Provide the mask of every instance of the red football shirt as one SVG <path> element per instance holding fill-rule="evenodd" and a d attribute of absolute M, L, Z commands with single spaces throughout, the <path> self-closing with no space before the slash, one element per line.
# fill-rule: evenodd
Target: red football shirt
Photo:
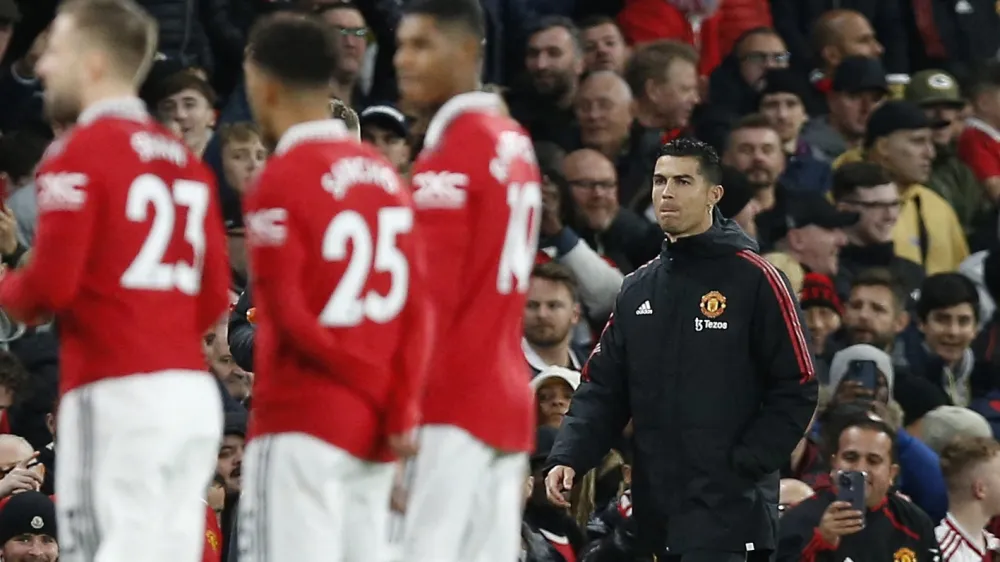
<path fill-rule="evenodd" d="M 173 369 L 205 370 L 200 344 L 202 335 L 226 309 L 230 273 L 226 256 L 225 239 L 213 176 L 183 144 L 148 116 L 141 101 L 134 98 L 105 100 L 83 111 L 75 128 L 48 151 L 37 177 L 38 230 L 30 264 L 4 276 L 0 284 L 0 305 L 18 319 L 31 320 L 55 313 L 60 333 L 60 382 L 62 392 L 103 379 Z"/>
<path fill-rule="evenodd" d="M 216 514 L 210 506 L 206 503 L 205 505 L 206 513 L 205 538 L 201 562 L 221 562 L 222 532 Z"/>
<path fill-rule="evenodd" d="M 250 436 L 297 431 L 309 434 L 365 459 L 388 460 L 384 437 L 416 426 L 418 397 L 426 369 L 430 332 L 430 314 L 424 291 L 424 265 L 409 192 L 390 165 L 374 148 L 355 141 L 338 119 L 300 124 L 287 132 L 244 201 L 255 306 L 255 381 Z"/>
<path fill-rule="evenodd" d="M 429 286 L 437 317 L 437 338 L 423 404 L 425 423 L 458 425 L 486 444 L 504 451 L 531 451 L 534 439 L 533 397 L 526 382 L 530 377 L 521 349 L 522 318 L 530 274 L 535 261 L 541 208 L 540 177 L 530 139 L 516 122 L 502 114 L 500 98 L 492 94 L 477 92 L 457 96 L 444 105 L 429 123 L 424 149 L 413 166 L 414 204 L 417 210 L 417 221 L 427 239 Z"/>
<path fill-rule="evenodd" d="M 979 181 L 985 181 L 990 178 L 1000 176 L 1000 132 L 988 124 L 978 119 L 973 118 L 967 121 L 967 126 L 959 138 L 958 145 L 958 154 L 960 158 L 974 173 Z"/>

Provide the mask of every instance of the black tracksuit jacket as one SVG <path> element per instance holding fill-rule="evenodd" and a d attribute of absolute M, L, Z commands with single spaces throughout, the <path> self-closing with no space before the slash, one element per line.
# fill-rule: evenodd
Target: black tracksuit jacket
<path fill-rule="evenodd" d="M 817 387 L 797 302 L 784 275 L 757 255 L 755 242 L 716 210 L 713 225 L 706 233 L 665 244 L 661 255 L 624 279 L 613 314 L 584 371 L 584 381 L 576 393 L 548 460 L 548 466 L 568 465 L 580 476 L 595 466 L 620 435 L 630 418 L 634 421 L 633 511 L 643 549 L 674 554 L 695 550 L 738 552 L 776 549 L 779 471 L 804 433 L 816 407 Z"/>

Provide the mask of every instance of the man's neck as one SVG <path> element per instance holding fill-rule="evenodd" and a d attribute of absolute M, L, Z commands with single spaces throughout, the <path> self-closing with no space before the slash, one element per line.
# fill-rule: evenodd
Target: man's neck
<path fill-rule="evenodd" d="M 657 111 L 653 104 L 644 99 L 640 99 L 635 102 L 634 107 L 635 119 L 641 126 L 654 129 L 663 128 L 667 128 L 667 125 Z"/>
<path fill-rule="evenodd" d="M 626 136 L 614 141 L 597 146 L 589 147 L 596 150 L 605 156 L 613 163 L 617 163 L 618 161 L 624 146 L 628 139 L 627 134 Z"/>
<path fill-rule="evenodd" d="M 198 140 L 196 143 L 189 147 L 190 150 L 198 156 L 202 157 L 212 137 L 213 133 L 211 129 L 208 129 L 202 139 Z"/>
<path fill-rule="evenodd" d="M 792 138 L 784 142 L 784 152 L 788 155 L 795 155 L 798 151 L 798 137 L 797 135 Z"/>
<path fill-rule="evenodd" d="M 711 227 L 713 223 L 713 219 L 711 213 L 708 213 L 707 217 L 696 227 L 684 233 L 676 234 L 665 233 L 667 238 L 672 242 L 676 242 L 680 239 L 699 235 L 708 231 Z"/>
<path fill-rule="evenodd" d="M 570 339 L 568 336 L 565 340 L 552 346 L 538 346 L 529 342 L 528 343 L 530 347 L 546 365 L 555 366 L 568 366 L 570 362 L 569 360 L 570 348 Z"/>
<path fill-rule="evenodd" d="M 968 538 L 972 539 L 981 550 L 985 550 L 985 538 L 982 532 L 991 519 L 990 515 L 986 515 L 981 503 L 973 501 L 965 502 L 957 502 L 951 501 L 949 507 L 949 513 L 954 521 L 958 523 L 961 531 L 968 535 Z"/>
<path fill-rule="evenodd" d="M 863 140 L 863 136 L 854 134 L 846 130 L 844 126 L 837 120 L 832 118 L 832 115 L 828 122 L 833 130 L 839 134 L 843 138 L 849 149 L 855 149 L 860 148 Z"/>
<path fill-rule="evenodd" d="M 135 89 L 131 84 L 127 83 L 104 82 L 92 84 L 86 91 L 81 92 L 81 105 L 84 110 L 98 103 L 109 100 L 124 98 L 133 98 L 137 96 Z"/>
<path fill-rule="evenodd" d="M 577 91 L 578 84 L 575 80 L 570 86 L 570 88 L 559 98 L 555 102 L 556 108 L 563 110 L 568 110 L 573 107 Z"/>
<path fill-rule="evenodd" d="M 334 78 L 334 95 L 350 107 L 353 107 L 356 100 L 354 100 L 355 89 L 357 85 L 358 79 L 358 75 L 341 75 Z"/>
<path fill-rule="evenodd" d="M 331 118 L 328 100 L 321 96 L 312 96 L 316 99 L 304 99 L 288 100 L 292 103 L 284 104 L 281 111 L 274 116 L 275 129 L 278 135 L 278 142 L 284 136 L 289 129 L 296 125 L 309 122 L 327 120 Z"/>

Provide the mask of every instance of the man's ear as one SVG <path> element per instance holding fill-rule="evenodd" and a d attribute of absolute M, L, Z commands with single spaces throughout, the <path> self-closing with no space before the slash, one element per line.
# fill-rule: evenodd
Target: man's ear
<path fill-rule="evenodd" d="M 580 303 L 576 302 L 572 306 L 572 313 L 571 320 L 573 325 L 576 325 L 580 321 L 581 315 L 581 307 Z"/>
<path fill-rule="evenodd" d="M 714 185 L 709 188 L 709 201 L 711 206 L 716 206 L 724 195 L 725 188 L 721 185 Z"/>
<path fill-rule="evenodd" d="M 894 462 L 890 467 L 889 471 L 890 481 L 891 483 L 895 483 L 900 471 L 900 466 Z"/>

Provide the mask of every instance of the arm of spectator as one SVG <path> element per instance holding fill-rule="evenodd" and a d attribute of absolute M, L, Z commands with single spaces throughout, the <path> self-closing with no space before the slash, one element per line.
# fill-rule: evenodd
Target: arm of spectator
<path fill-rule="evenodd" d="M 583 383 L 574 395 L 569 411 L 560 428 L 547 462 L 549 467 L 568 466 L 581 476 L 597 465 L 623 431 L 631 416 L 624 335 L 618 319 L 613 312 L 582 372 Z M 616 308 L 621 299 L 621 292 L 616 303 Z"/>
<path fill-rule="evenodd" d="M 580 292 L 580 299 L 590 317 L 597 319 L 604 319 L 610 314 L 623 279 L 623 274 L 600 256 L 583 241 L 579 237 L 572 229 L 565 227 L 553 239 L 556 252 L 555 260 L 569 268 L 577 278 Z"/>
<path fill-rule="evenodd" d="M 938 455 L 924 443 L 910 435 L 901 428 L 897 433 L 901 482 L 901 491 L 906 495 L 935 521 L 939 521 L 945 517 L 948 506 L 947 488 L 942 474 Z"/>
<path fill-rule="evenodd" d="M 232 356 L 238 365 L 243 369 L 249 372 L 253 372 L 253 356 L 255 328 L 248 316 L 252 307 L 251 289 L 249 285 L 240 296 L 229 318 L 228 331 L 228 342 Z"/>
<path fill-rule="evenodd" d="M 732 453 L 732 462 L 735 469 L 744 476 L 755 479 L 776 471 L 788 461 L 790 455 L 809 426 L 816 408 L 818 388 L 812 359 L 804 332 L 802 314 L 788 280 L 779 270 L 755 253 L 741 252 L 741 256 L 751 262 L 759 272 L 756 303 L 750 328 L 752 352 L 757 371 L 765 381 L 763 406 L 747 427 Z"/>
<path fill-rule="evenodd" d="M 225 57 L 230 60 L 242 60 L 243 52 L 246 41 L 244 34 L 231 18 L 231 11 L 230 0 L 201 0 L 200 5 L 200 18 L 206 34 L 209 38 L 213 47 L 225 53 Z"/>
<path fill-rule="evenodd" d="M 834 546 L 825 540 L 819 532 L 820 521 L 828 503 L 824 501 L 817 501 L 808 503 L 804 502 L 787 511 L 780 521 L 779 529 L 778 546 L 776 556 L 776 562 L 825 562 L 835 550 Z"/>
<path fill-rule="evenodd" d="M 901 16 L 901 8 L 902 2 L 891 1 L 877 3 L 878 9 L 875 15 L 872 25 L 880 42 L 884 47 L 883 61 L 888 75 L 899 75 L 908 76 L 910 71 L 909 54 L 909 45 L 907 28 L 903 23 Z M 905 4 L 909 7 L 909 1 Z"/>

